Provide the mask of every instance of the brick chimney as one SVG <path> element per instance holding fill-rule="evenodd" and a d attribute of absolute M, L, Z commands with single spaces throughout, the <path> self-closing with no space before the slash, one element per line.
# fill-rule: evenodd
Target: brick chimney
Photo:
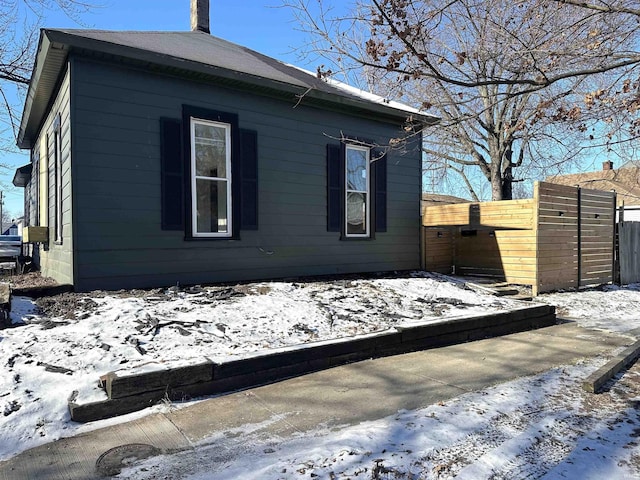
<path fill-rule="evenodd" d="M 209 0 L 191 0 L 190 6 L 191 10 L 191 31 L 201 31 L 206 33 L 210 33 L 209 14 Z"/>
<path fill-rule="evenodd" d="M 603 162 L 603 171 L 613 170 L 613 162 L 610 160 L 606 160 L 608 161 Z"/>

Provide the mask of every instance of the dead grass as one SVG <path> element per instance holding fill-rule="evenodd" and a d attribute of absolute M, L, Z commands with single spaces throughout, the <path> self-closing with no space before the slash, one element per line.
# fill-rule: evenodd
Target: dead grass
<path fill-rule="evenodd" d="M 13 275 L 8 275 L 2 279 L 8 281 L 11 285 L 12 289 L 28 288 L 35 287 L 49 287 L 59 285 L 56 281 L 49 277 L 44 277 L 38 272 L 29 272 L 29 273 Z"/>

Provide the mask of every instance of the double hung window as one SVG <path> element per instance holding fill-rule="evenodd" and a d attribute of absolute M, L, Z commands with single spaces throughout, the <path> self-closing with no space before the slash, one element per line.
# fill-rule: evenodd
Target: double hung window
<path fill-rule="evenodd" d="M 164 117 L 160 119 L 161 198 L 161 225 L 163 230 L 184 230 L 186 240 L 238 240 L 240 230 L 258 230 L 258 138 L 257 131 L 239 128 L 238 118 L 236 114 L 183 105 L 182 118 L 178 119 Z"/>
<path fill-rule="evenodd" d="M 370 237 L 370 149 L 367 147 L 346 144 L 345 167 L 346 184 L 345 193 L 345 235 L 348 237 Z"/>
<path fill-rule="evenodd" d="M 231 160 L 231 124 L 199 119 L 192 117 L 190 126 L 191 138 L 191 157 L 192 225 L 194 237 L 232 237 L 231 193 L 232 189 Z"/>

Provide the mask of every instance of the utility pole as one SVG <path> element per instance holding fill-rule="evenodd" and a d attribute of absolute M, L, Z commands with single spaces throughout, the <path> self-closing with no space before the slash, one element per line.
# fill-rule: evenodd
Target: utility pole
<path fill-rule="evenodd" d="M 3 230 L 3 193 L 4 192 L 0 191 L 0 235 L 2 234 Z"/>

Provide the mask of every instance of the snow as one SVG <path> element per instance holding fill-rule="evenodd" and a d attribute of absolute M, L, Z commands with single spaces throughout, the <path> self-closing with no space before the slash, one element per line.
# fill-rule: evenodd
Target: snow
<path fill-rule="evenodd" d="M 250 425 L 241 435 L 242 444 L 221 455 L 215 438 L 206 439 L 197 448 L 176 455 L 155 457 L 123 471 L 120 477 L 135 480 L 170 478 L 189 480 L 219 479 L 354 478 L 393 479 L 485 478 L 508 479 L 533 478 L 627 479 L 640 477 L 640 410 L 640 366 L 634 366 L 617 381 L 615 388 L 595 396 L 585 392 L 579 387 L 583 379 L 605 363 L 608 358 L 595 358 L 465 395 L 421 410 L 399 412 L 394 416 L 333 431 L 321 428 L 290 439 L 252 437 Z M 625 334 L 640 328 L 640 284 L 623 288 L 610 286 L 597 289 L 541 295 L 535 301 L 560 305 L 560 312 L 585 326 Z"/>
<path fill-rule="evenodd" d="M 632 405 L 640 399 L 637 395 L 640 368 L 627 373 L 635 383 L 635 389 L 623 383 L 618 387 L 623 393 L 609 392 L 601 395 L 595 406 L 591 397 L 579 388 L 579 383 L 604 359 L 568 367 L 556 368 L 539 375 L 523 378 L 415 411 L 400 411 L 396 415 L 331 432 L 322 429 L 291 439 L 253 439 L 249 428 L 242 435 L 243 445 L 230 455 L 221 456 L 215 439 L 209 439 L 197 448 L 176 455 L 155 457 L 123 471 L 119 477 L 134 480 L 165 478 L 189 480 L 221 479 L 352 478 L 426 479 L 447 478 L 470 479 L 498 478 L 505 479 L 536 478 L 595 478 L 621 479 L 636 478 L 640 470 L 640 450 L 637 439 L 640 428 L 640 413 Z"/>
<path fill-rule="evenodd" d="M 128 416 L 82 425 L 70 421 L 66 402 L 75 390 L 84 398 L 107 398 L 97 385 L 99 375 L 118 370 L 162 368 L 208 357 L 217 362 L 250 356 L 265 350 L 283 349 L 355 335 L 373 335 L 402 325 L 432 322 L 514 308 L 521 303 L 471 290 L 459 279 L 417 272 L 408 277 L 314 282 L 267 282 L 190 290 L 171 289 L 140 294 L 98 292 L 79 299 L 75 319 L 43 316 L 27 298 L 14 297 L 11 314 L 15 327 L 0 331 L 0 357 L 6 365 L 0 378 L 0 459 L 6 459 L 23 450 L 67 436 L 141 416 L 169 407 L 161 405 Z M 640 419 L 635 407 L 639 404 L 640 368 L 634 367 L 610 391 L 597 396 L 586 394 L 579 388 L 581 380 L 606 362 L 607 358 L 596 358 L 458 397 L 447 402 L 334 431 L 322 428 L 299 437 L 267 440 L 252 435 L 260 426 L 248 425 L 237 433 L 237 452 L 223 457 L 216 451 L 215 438 L 208 439 L 193 450 L 170 456 L 155 457 L 122 472 L 121 477 L 134 479 L 169 478 L 197 480 L 208 478 L 296 478 L 316 475 L 320 478 L 575 478 L 629 478 L 640 475 Z M 541 295 L 535 301 L 559 305 L 559 313 L 585 326 L 631 335 L 640 327 L 640 285 Z"/>
<path fill-rule="evenodd" d="M 0 460 L 9 458 L 19 452 L 53 440 L 135 417 L 130 415 L 83 425 L 71 421 L 67 405 L 72 394 L 80 403 L 107 400 L 106 394 L 98 385 L 100 376 L 112 371 L 139 370 L 202 362 L 204 357 L 220 362 L 257 355 L 265 352 L 291 348 L 358 335 L 374 335 L 402 325 L 432 322 L 514 308 L 519 303 L 482 294 L 466 289 L 462 283 L 428 274 L 417 273 L 405 278 L 374 278 L 367 280 L 342 280 L 322 282 L 264 282 L 238 286 L 167 290 L 134 294 L 98 292 L 76 297 L 75 318 L 47 317 L 39 313 L 33 301 L 23 297 L 13 297 L 11 318 L 16 327 L 0 331 L 0 357 L 5 364 L 0 381 Z"/>
<path fill-rule="evenodd" d="M 609 285 L 596 289 L 585 290 L 578 293 L 574 292 L 564 292 L 545 294 L 538 298 L 543 301 L 556 306 L 558 316 L 578 321 L 582 327 L 604 330 L 619 333 L 627 333 L 640 327 L 640 284 L 632 284 L 624 287 Z"/>
<path fill-rule="evenodd" d="M 325 77 L 324 81 L 328 84 L 351 95 L 358 97 L 364 100 L 393 108 L 411 114 L 416 114 L 433 119 L 434 122 L 440 119 L 436 116 L 394 100 L 391 100 L 387 98 L 358 88 L 330 77 Z M 316 73 L 291 64 L 284 64 L 290 67 L 294 68 L 314 77 L 316 77 Z"/>

